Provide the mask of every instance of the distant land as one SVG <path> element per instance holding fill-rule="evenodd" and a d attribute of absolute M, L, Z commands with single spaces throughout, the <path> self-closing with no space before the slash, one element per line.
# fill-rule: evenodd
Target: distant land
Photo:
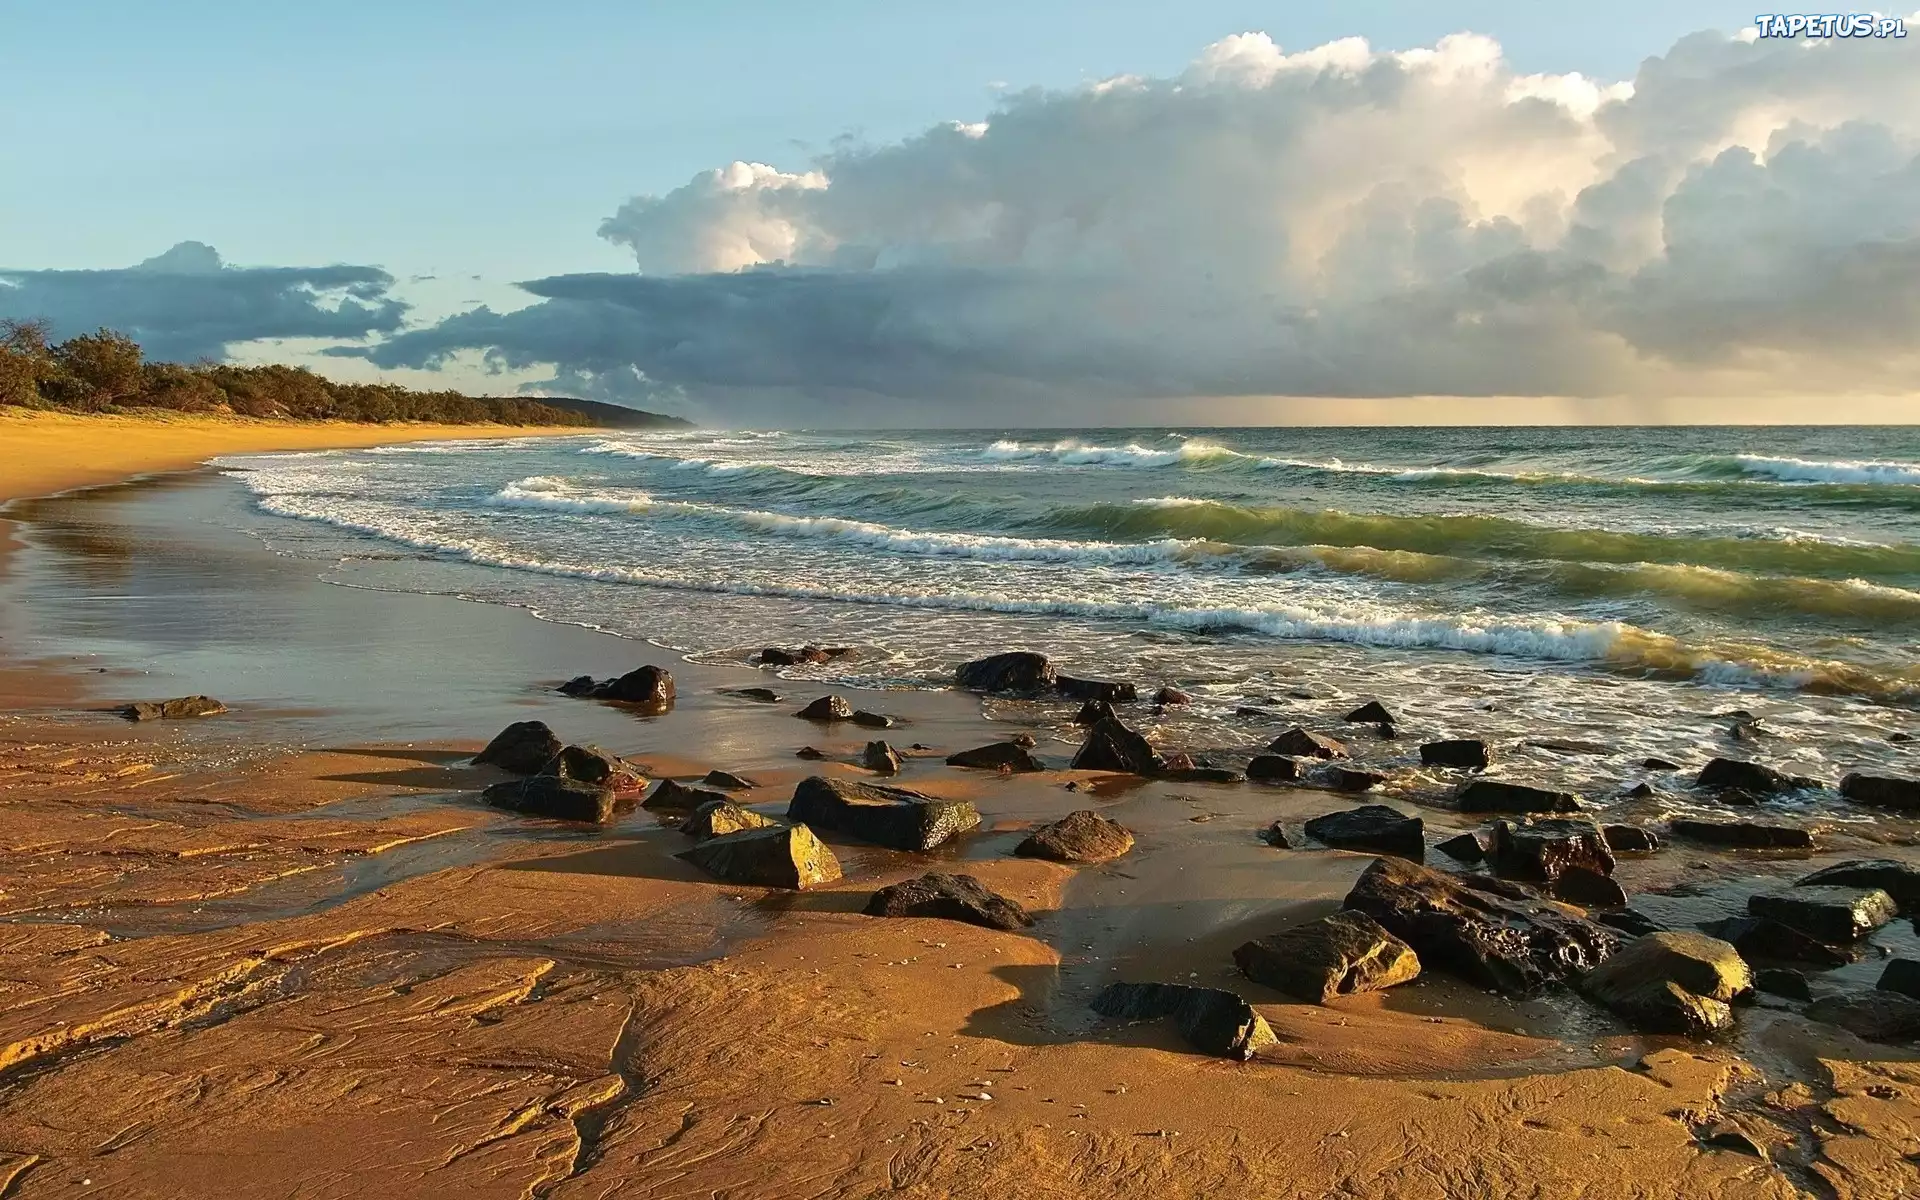
<path fill-rule="evenodd" d="M 530 400 L 549 407 L 579 414 L 590 418 L 597 426 L 627 429 L 666 429 L 695 428 L 694 423 L 681 417 L 651 412 L 605 402 L 569 397 L 534 396 L 511 398 L 524 403 Z M 481 398 L 485 403 L 503 402 L 508 398 Z"/>

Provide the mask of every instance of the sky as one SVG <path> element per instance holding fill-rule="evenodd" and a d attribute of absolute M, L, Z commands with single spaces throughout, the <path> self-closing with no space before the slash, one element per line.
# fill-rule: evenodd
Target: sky
<path fill-rule="evenodd" d="M 946 4 L 419 0 L 301 6 L 185 0 L 9 6 L 7 39 L 31 48 L 0 79 L 0 316 L 49 315 L 59 331 L 119 322 L 163 357 L 299 360 L 341 377 L 582 393 L 723 419 L 940 423 L 963 405 L 985 418 L 1120 423 L 1167 410 L 1262 420 L 1554 411 L 1585 421 L 1606 407 L 1681 419 L 1756 393 L 1789 412 L 1823 396 L 1900 418 L 1920 385 L 1920 40 L 1816 46 L 1738 41 L 1752 6 L 1624 0 L 1607 5 L 1360 0 L 1337 4 L 1043 0 Z"/>

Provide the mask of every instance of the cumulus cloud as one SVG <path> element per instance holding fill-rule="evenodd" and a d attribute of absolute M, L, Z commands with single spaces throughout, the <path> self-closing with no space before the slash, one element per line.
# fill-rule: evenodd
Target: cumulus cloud
<path fill-rule="evenodd" d="M 900 144 L 839 149 L 796 172 L 745 162 L 704 173 L 669 195 L 631 199 L 600 230 L 633 254 L 637 274 L 560 276 L 523 285 L 543 302 L 507 315 L 481 310 L 390 338 L 364 352 L 378 364 L 422 367 L 474 349 L 509 367 L 550 364 L 568 386 L 612 397 L 678 395 L 746 411 L 814 403 L 966 403 L 1039 417 L 1088 414 L 1066 405 L 1177 396 L 1658 395 L 1920 388 L 1920 79 L 1907 42 L 1777 42 L 1703 32 L 1683 39 L 1625 83 L 1515 72 L 1489 38 L 1458 34 L 1426 49 L 1384 53 L 1355 38 L 1289 54 L 1260 33 L 1217 41 L 1176 78 L 1116 78 L 1074 90 L 1011 93 L 985 122 L 942 124 Z"/>
<path fill-rule="evenodd" d="M 225 358 L 232 344 L 265 338 L 353 339 L 400 329 L 407 306 L 388 294 L 394 279 L 378 267 L 356 266 L 242 268 L 225 265 L 213 247 L 197 242 L 183 242 L 132 267 L 100 270 L 0 270 L 0 317 L 49 320 L 57 339 L 104 326 L 132 335 L 152 359 L 179 361 Z"/>

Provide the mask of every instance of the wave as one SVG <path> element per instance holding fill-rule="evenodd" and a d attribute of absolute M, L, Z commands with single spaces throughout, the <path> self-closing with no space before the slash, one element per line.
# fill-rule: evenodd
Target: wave
<path fill-rule="evenodd" d="M 1171 449 L 1155 449 L 1131 443 L 1119 447 L 1090 445 L 1072 439 L 1045 446 L 1025 444 L 1009 440 L 996 441 L 977 454 L 979 458 L 1000 462 L 1045 461 L 1072 466 L 1162 467 L 1262 461 L 1256 458 L 1210 442 L 1190 439 Z"/>
<path fill-rule="evenodd" d="M 1920 464 L 1894 461 L 1866 460 L 1822 460 L 1742 454 L 1732 459 L 1744 473 L 1790 482 L 1909 486 L 1920 486 Z"/>

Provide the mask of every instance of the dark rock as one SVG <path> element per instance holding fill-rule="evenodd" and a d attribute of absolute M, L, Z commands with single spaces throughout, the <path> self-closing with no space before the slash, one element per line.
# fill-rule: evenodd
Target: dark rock
<path fill-rule="evenodd" d="M 1224 768 L 1201 766 L 1193 766 L 1184 768 L 1161 771 L 1161 777 L 1176 782 L 1227 784 L 1236 784 L 1244 782 L 1245 778 L 1241 773 Z"/>
<path fill-rule="evenodd" d="M 1651 853 L 1660 849 L 1660 840 L 1654 832 L 1643 827 L 1629 824 L 1609 824 L 1602 827 L 1602 833 L 1610 850 L 1616 853 Z"/>
<path fill-rule="evenodd" d="M 1920 959 L 1894 958 L 1887 963 L 1876 985 L 1880 989 L 1900 993 L 1920 1001 Z"/>
<path fill-rule="evenodd" d="M 647 781 L 636 767 L 596 746 L 566 745 L 538 773 L 612 788 L 616 793 L 629 795 L 645 788 Z"/>
<path fill-rule="evenodd" d="M 999 930 L 1017 930 L 1032 924 L 1032 919 L 1019 904 L 988 889 L 971 875 L 934 872 L 883 888 L 875 892 L 862 911 L 867 915 L 879 917 L 907 917 L 945 919 Z"/>
<path fill-rule="evenodd" d="M 1642 768 L 1651 771 L 1672 771 L 1680 769 L 1678 764 L 1658 757 L 1648 757 L 1642 761 Z"/>
<path fill-rule="evenodd" d="M 1653 933 L 1662 931 L 1664 927 L 1643 913 L 1632 909 L 1620 909 L 1597 914 L 1594 919 L 1599 923 L 1624 933 L 1631 937 L 1640 937 Z"/>
<path fill-rule="evenodd" d="M 844 698 L 836 694 L 829 694 L 813 700 L 794 715 L 804 719 L 823 722 L 833 722 L 851 719 L 853 715 L 853 708 Z"/>
<path fill-rule="evenodd" d="M 1784 891 L 1755 894 L 1749 898 L 1748 911 L 1755 916 L 1776 921 L 1824 942 L 1835 944 L 1857 941 L 1893 918 L 1897 910 L 1890 896 L 1878 888 L 1846 888 L 1834 886 L 1799 886 Z"/>
<path fill-rule="evenodd" d="M 865 710 L 855 710 L 848 719 L 854 724 L 861 727 L 882 729 L 894 727 L 897 723 L 894 717 Z"/>
<path fill-rule="evenodd" d="M 1613 753 L 1613 748 L 1604 744 L 1590 741 L 1571 739 L 1548 738 L 1530 741 L 1527 745 L 1555 753 L 1567 755 L 1607 755 Z"/>
<path fill-rule="evenodd" d="M 1875 990 L 1832 996 L 1815 1001 L 1804 1010 L 1807 1018 L 1843 1028 L 1865 1040 L 1880 1042 L 1900 1042 L 1920 1038 L 1920 1001 L 1897 992 Z"/>
<path fill-rule="evenodd" d="M 1014 848 L 1015 855 L 1072 863 L 1098 863 L 1112 860 L 1129 852 L 1135 843 L 1134 835 L 1123 826 L 1090 810 L 1078 810 L 1058 821 L 1037 827 Z"/>
<path fill-rule="evenodd" d="M 1344 759 L 1350 757 L 1350 752 L 1344 744 L 1334 739 L 1314 734 L 1296 725 L 1284 732 L 1267 747 L 1269 753 L 1294 757 L 1328 759 Z"/>
<path fill-rule="evenodd" d="M 956 682 L 963 688 L 985 692 L 1033 693 L 1053 688 L 1058 677 L 1047 656 L 1032 652 L 1017 651 L 999 654 L 961 664 L 956 670 Z"/>
<path fill-rule="evenodd" d="M 1903 731 L 1896 731 L 1888 734 L 1885 739 L 1889 744 L 1906 744 L 1911 743 L 1914 739 L 1912 735 Z"/>
<path fill-rule="evenodd" d="M 701 781 L 704 785 L 725 790 L 749 790 L 758 786 L 755 782 L 739 775 L 715 769 L 710 771 Z"/>
<path fill-rule="evenodd" d="M 1260 755 L 1253 758 L 1248 764 L 1246 771 L 1248 778 L 1261 782 L 1295 782 L 1301 779 L 1300 762 L 1295 758 L 1277 755 Z"/>
<path fill-rule="evenodd" d="M 1683 932 L 1659 932 L 1637 937 L 1579 979 L 1580 990 L 1642 1032 L 1683 1034 L 1700 1038 L 1724 1031 L 1733 1026 L 1732 1003 L 1750 996 L 1754 985 L 1749 967 L 1731 944 L 1702 934 Z"/>
<path fill-rule="evenodd" d="M 1164 686 L 1155 693 L 1152 699 L 1153 704 L 1159 706 L 1175 706 L 1189 704 L 1192 699 L 1191 695 L 1175 687 L 1170 686 Z"/>
<path fill-rule="evenodd" d="M 1384 773 L 1349 767 L 1335 766 L 1328 771 L 1326 778 L 1332 789 L 1343 792 L 1356 793 L 1368 791 L 1382 783 L 1388 778 Z"/>
<path fill-rule="evenodd" d="M 1268 1024 L 1247 1002 L 1232 991 L 1178 984 L 1116 982 L 1105 987 L 1090 1004 L 1102 1016 L 1135 1020 L 1173 1017 L 1185 1040 L 1204 1053 L 1243 1061 L 1278 1041 Z"/>
<path fill-rule="evenodd" d="M 1242 945 L 1233 952 L 1236 965 L 1251 980 L 1310 1002 L 1324 1003 L 1337 996 L 1384 989 L 1417 978 L 1421 965 L 1413 949 L 1362 912 L 1342 911 Z"/>
<path fill-rule="evenodd" d="M 1748 961 L 1804 963 L 1819 967 L 1838 967 L 1853 960 L 1848 951 L 1821 942 L 1798 930 L 1772 920 L 1743 915 L 1707 923 L 1704 927 L 1709 933 L 1733 944 Z"/>
<path fill-rule="evenodd" d="M 491 765 L 517 774 L 532 775 L 542 770 L 564 748 L 559 739 L 545 723 L 537 720 L 512 723 L 494 737 L 472 761 L 476 765 Z"/>
<path fill-rule="evenodd" d="M 893 775 L 898 773 L 902 765 L 901 756 L 884 739 L 867 742 L 861 757 L 861 765 L 867 769 L 882 775 Z"/>
<path fill-rule="evenodd" d="M 841 879 L 841 867 L 830 848 L 820 841 L 805 824 L 774 826 L 709 838 L 676 856 L 719 878 L 744 885 L 801 889 Z"/>
<path fill-rule="evenodd" d="M 605 823 L 613 817 L 616 797 L 612 788 L 553 775 L 533 775 L 526 778 L 494 784 L 483 791 L 481 800 L 490 806 L 522 814 L 560 820 Z"/>
<path fill-rule="evenodd" d="M 1908 778 L 1868 775 L 1856 772 L 1843 777 L 1840 787 L 1841 795 L 1854 802 L 1911 813 L 1920 813 L 1920 781 Z"/>
<path fill-rule="evenodd" d="M 1734 709 L 1716 715 L 1716 719 L 1735 721 L 1750 721 L 1757 720 L 1756 716 L 1751 711 L 1743 709 Z"/>
<path fill-rule="evenodd" d="M 709 802 L 729 800 L 727 796 L 720 792 L 692 787 L 667 779 L 661 781 L 642 803 L 642 807 L 651 812 L 678 813 L 690 813 Z"/>
<path fill-rule="evenodd" d="M 1747 822 L 1724 822 L 1677 818 L 1670 821 L 1668 827 L 1672 835 L 1715 844 L 1761 849 L 1813 849 L 1815 842 L 1812 833 L 1805 829 Z"/>
<path fill-rule="evenodd" d="M 1037 745 L 1037 739 L 1032 733 L 1022 732 L 1016 734 L 1008 740 L 1013 744 L 1024 749 L 1034 749 Z"/>
<path fill-rule="evenodd" d="M 1552 882 L 1570 867 L 1582 866 L 1602 876 L 1611 875 L 1615 862 L 1600 828 L 1586 818 L 1547 818 L 1516 822 L 1500 820 L 1492 827 L 1488 859 L 1503 874 L 1530 880 Z"/>
<path fill-rule="evenodd" d="M 1135 701 L 1138 697 L 1134 683 L 1057 675 L 1055 688 L 1061 695 L 1078 700 L 1100 700 L 1110 704 Z"/>
<path fill-rule="evenodd" d="M 790 820 L 841 833 L 898 850 L 925 851 L 980 825 L 980 815 L 971 802 L 942 799 L 900 788 L 813 776 L 797 785 L 786 815 Z"/>
<path fill-rule="evenodd" d="M 1470 864 L 1478 864 L 1486 859 L 1487 845 L 1479 834 L 1469 832 L 1460 834 L 1437 844 L 1436 849 L 1459 862 Z"/>
<path fill-rule="evenodd" d="M 1379 701 L 1371 699 L 1345 715 L 1344 720 L 1351 723 L 1366 723 L 1392 726 L 1398 722 L 1395 716 Z"/>
<path fill-rule="evenodd" d="M 828 757 L 826 753 L 814 747 L 808 746 L 796 751 L 795 756 L 804 760 L 815 761 L 823 760 Z"/>
<path fill-rule="evenodd" d="M 855 652 L 853 647 L 823 647 L 812 643 L 795 649 L 788 649 L 780 647 L 767 647 L 756 656 L 756 660 L 763 665 L 774 666 L 786 666 L 806 664 L 820 664 L 850 656 Z"/>
<path fill-rule="evenodd" d="M 1550 984 L 1568 982 L 1604 961 L 1621 943 L 1616 932 L 1536 897 L 1514 883 L 1496 891 L 1501 881 L 1446 874 L 1395 857 L 1378 858 L 1361 876 L 1345 899 L 1345 907 L 1365 912 L 1414 949 L 1426 969 L 1445 971 L 1509 995 L 1525 995 Z"/>
<path fill-rule="evenodd" d="M 1805 975 L 1799 970 L 1775 967 L 1758 969 L 1754 973 L 1755 990 L 1804 1002 L 1812 999 L 1810 984 Z"/>
<path fill-rule="evenodd" d="M 1653 797 L 1655 793 L 1651 785 L 1644 781 L 1640 781 L 1623 790 L 1621 794 L 1624 798 L 1635 799 L 1645 799 Z"/>
<path fill-rule="evenodd" d="M 954 753 L 946 758 L 947 765 L 966 768 L 1020 772 L 1032 772 L 1044 769 L 1028 750 L 1008 740 Z"/>
<path fill-rule="evenodd" d="M 697 840 L 705 840 L 750 830 L 777 827 L 780 823 L 770 818 L 727 800 L 715 800 L 703 804 L 692 812 L 680 826 L 681 832 Z"/>
<path fill-rule="evenodd" d="M 644 665 L 634 670 L 600 685 L 592 694 L 596 698 L 657 709 L 669 708 L 676 699 L 676 689 L 672 675 L 668 670 L 654 665 Z"/>
<path fill-rule="evenodd" d="M 1285 849 L 1295 849 L 1295 845 L 1283 822 L 1277 820 L 1260 833 L 1261 839 L 1274 848 Z"/>
<path fill-rule="evenodd" d="M 1480 778 L 1467 781 L 1455 793 L 1456 803 L 1461 812 L 1550 813 L 1579 811 L 1579 800 L 1574 794 L 1496 780 Z"/>
<path fill-rule="evenodd" d="M 581 675 L 572 678 L 557 686 L 556 690 L 562 694 L 572 697 L 583 697 L 590 696 L 598 687 L 597 681 L 590 675 Z"/>
<path fill-rule="evenodd" d="M 1103 700 L 1087 700 L 1073 718 L 1073 723 L 1080 726 L 1092 726 L 1103 720 L 1118 720 L 1112 705 Z"/>
<path fill-rule="evenodd" d="M 776 703 L 780 700 L 778 694 L 771 689 L 760 687 L 750 687 L 746 688 L 724 689 L 725 693 L 744 699 L 760 703 Z"/>
<path fill-rule="evenodd" d="M 1887 892 L 1903 912 L 1920 913 L 1920 867 L 1891 860 L 1850 860 L 1820 869 L 1795 881 L 1796 886 L 1832 886 L 1862 888 L 1878 888 Z"/>
<path fill-rule="evenodd" d="M 1366 805 L 1355 809 L 1323 815 L 1304 822 L 1304 830 L 1307 836 L 1331 847 L 1392 854 L 1418 861 L 1424 858 L 1424 828 L 1422 820 L 1385 805 Z"/>
<path fill-rule="evenodd" d="M 1729 728 L 1728 735 L 1731 740 L 1743 743 L 1751 743 L 1761 740 L 1766 732 L 1755 722 L 1736 722 Z"/>
<path fill-rule="evenodd" d="M 1075 770 L 1122 772 L 1144 775 L 1156 774 L 1164 765 L 1146 738 L 1114 718 L 1106 718 L 1092 726 L 1083 744 L 1070 765 Z"/>
<path fill-rule="evenodd" d="M 1233 716 L 1261 720 L 1275 720 L 1280 719 L 1280 715 L 1263 708 L 1252 706 L 1238 706 L 1233 709 Z"/>
<path fill-rule="evenodd" d="M 1717 757 L 1702 768 L 1695 785 L 1703 789 L 1744 791 L 1758 795 L 1770 794 L 1792 790 L 1794 783 L 1789 777 L 1769 767 L 1749 761 Z"/>
<path fill-rule="evenodd" d="M 194 695 L 157 702 L 135 702 L 124 707 L 120 712 L 129 719 L 136 721 L 163 719 L 188 719 L 227 713 L 229 709 L 224 703 L 205 695 Z"/>
<path fill-rule="evenodd" d="M 1377 726 L 1377 732 L 1379 737 L 1383 740 L 1392 740 L 1397 739 L 1398 735 L 1395 725 L 1383 723 Z"/>
<path fill-rule="evenodd" d="M 1569 866 L 1551 884 L 1551 892 L 1557 898 L 1566 902 L 1590 908 L 1618 908 L 1627 905 L 1627 896 L 1621 885 L 1609 876 L 1583 866 Z"/>
<path fill-rule="evenodd" d="M 1488 744 L 1480 739 L 1446 739 L 1423 744 L 1420 748 L 1421 759 L 1424 765 L 1476 770 L 1486 768 L 1490 763 L 1491 756 Z"/>

